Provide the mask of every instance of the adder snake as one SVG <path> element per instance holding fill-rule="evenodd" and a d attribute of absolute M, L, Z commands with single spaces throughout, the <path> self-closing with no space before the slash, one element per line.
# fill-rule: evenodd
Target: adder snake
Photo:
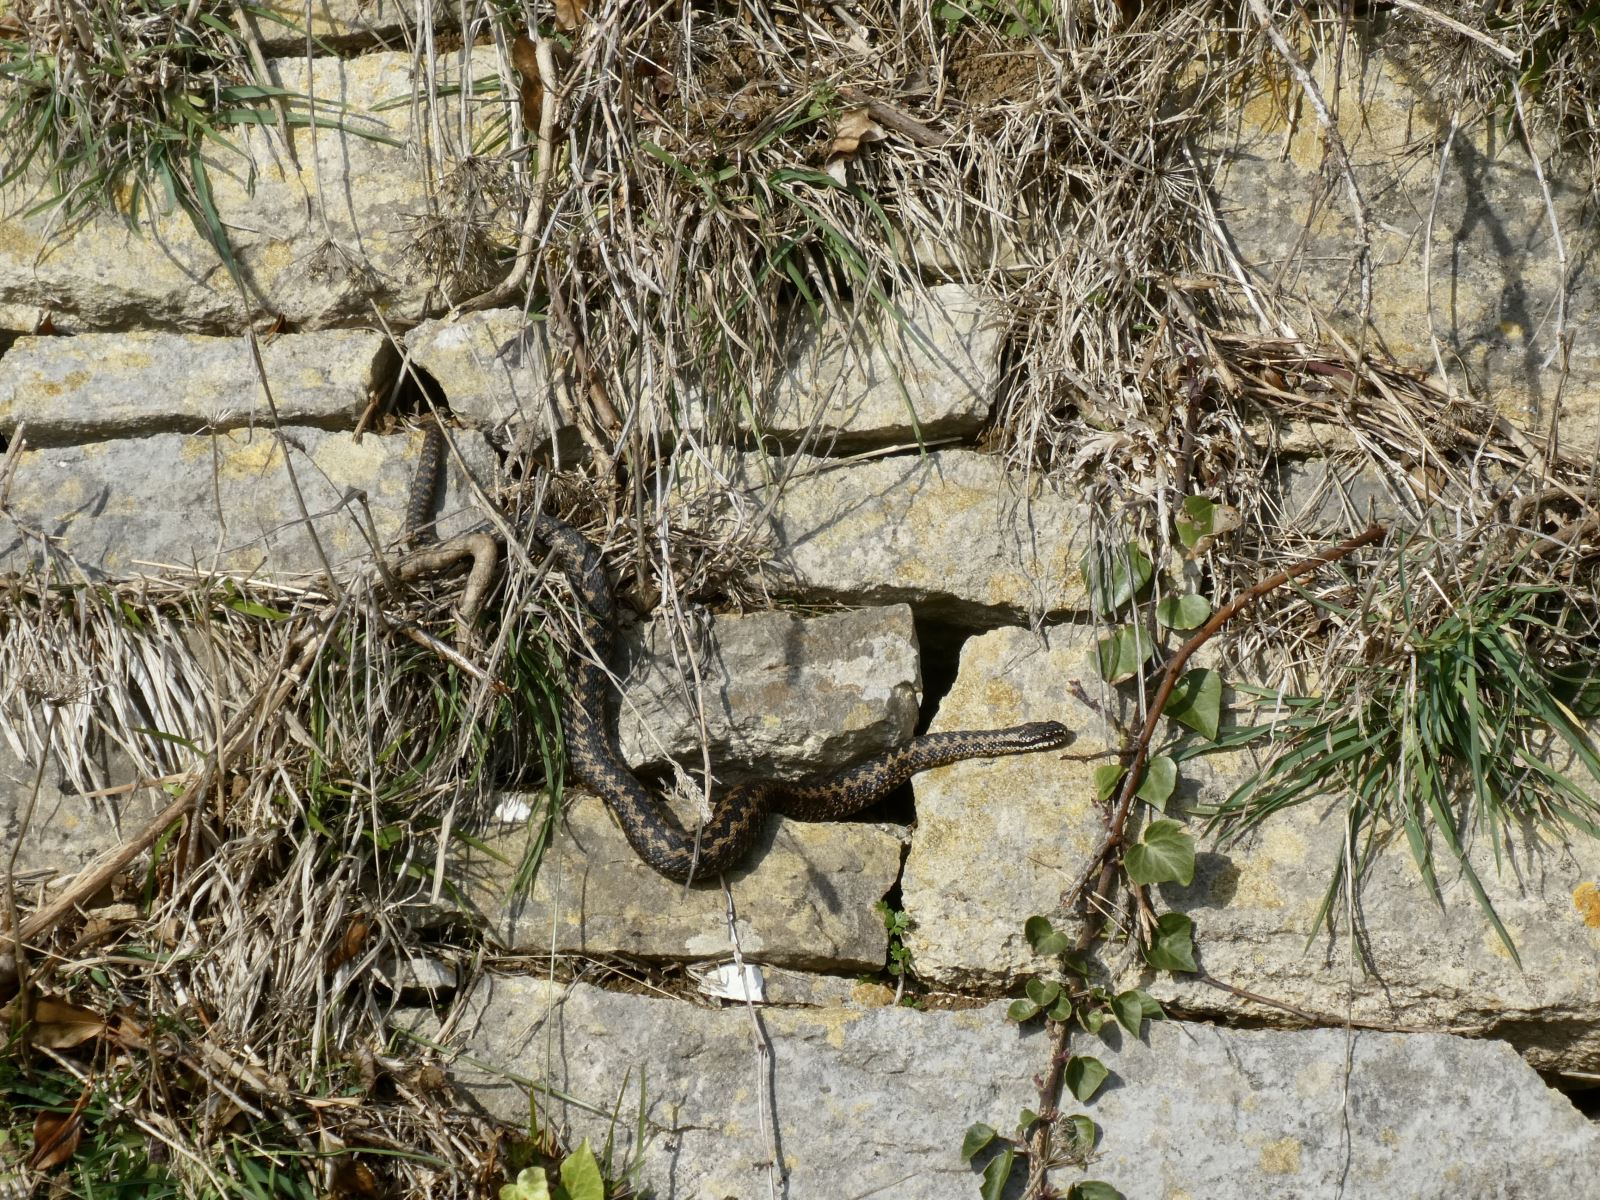
<path fill-rule="evenodd" d="M 708 878 L 737 865 L 757 838 L 769 809 L 800 820 L 838 819 L 859 812 L 920 771 L 966 759 L 1026 753 L 1063 746 L 1071 736 L 1057 721 L 1032 722 L 1002 729 L 950 731 L 923 735 L 847 768 L 790 782 L 770 779 L 728 787 L 712 795 L 710 819 L 695 834 L 682 827 L 665 805 L 640 782 L 620 755 L 608 715 L 612 692 L 609 673 L 598 664 L 612 658 L 616 621 L 614 594 L 597 549 L 575 529 L 557 518 L 541 514 L 535 521 L 531 537 L 546 549 L 580 601 L 581 634 L 598 659 L 573 654 L 567 664 L 568 687 L 560 707 L 564 741 L 573 777 L 601 796 L 613 812 L 635 852 L 648 866 L 673 879 Z M 414 543 L 424 540 L 443 465 L 445 436 L 436 421 L 429 421 L 406 513 L 407 531 Z"/>

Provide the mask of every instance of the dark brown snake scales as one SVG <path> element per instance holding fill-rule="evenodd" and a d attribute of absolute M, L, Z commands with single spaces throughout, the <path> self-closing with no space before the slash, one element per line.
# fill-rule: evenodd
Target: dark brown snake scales
<path fill-rule="evenodd" d="M 608 673 L 588 657 L 573 655 L 567 663 L 568 688 L 561 705 L 562 730 L 573 777 L 605 799 L 641 860 L 672 879 L 708 878 L 737 865 L 757 838 L 769 809 L 805 821 L 843 818 L 864 809 L 920 771 L 966 759 L 1026 753 L 1063 746 L 1070 738 L 1069 730 L 1055 721 L 1032 722 L 998 730 L 952 731 L 922 735 L 851 767 L 794 781 L 766 780 L 726 788 L 712 796 L 710 819 L 699 829 L 698 841 L 634 775 L 618 751 L 609 716 L 612 690 Z M 580 601 L 582 634 L 602 662 L 611 660 L 616 620 L 614 595 L 598 551 L 576 529 L 553 517 L 540 515 L 533 526 L 533 540 L 546 549 Z M 406 511 L 407 531 L 414 545 L 432 538 L 428 526 L 443 466 L 445 436 L 437 423 L 430 419 Z"/>

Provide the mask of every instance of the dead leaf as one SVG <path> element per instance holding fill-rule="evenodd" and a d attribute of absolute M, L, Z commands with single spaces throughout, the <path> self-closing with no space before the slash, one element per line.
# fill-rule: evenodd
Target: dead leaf
<path fill-rule="evenodd" d="M 330 972 L 359 955 L 365 946 L 372 927 L 371 922 L 365 916 L 358 914 L 352 917 L 341 938 L 339 944 L 329 955 L 326 969 Z"/>
<path fill-rule="evenodd" d="M 382 1193 L 378 1178 L 372 1170 L 364 1164 L 349 1158 L 344 1158 L 335 1164 L 332 1174 L 331 1191 L 337 1197 L 376 1197 Z"/>
<path fill-rule="evenodd" d="M 573 31 L 585 23 L 588 0 L 554 0 L 554 9 L 557 27 L 564 31 Z"/>
<path fill-rule="evenodd" d="M 525 35 L 519 35 L 513 40 L 511 48 L 512 64 L 521 77 L 520 96 L 522 118 L 525 129 L 535 132 L 539 128 L 544 92 L 535 43 Z"/>
<path fill-rule="evenodd" d="M 871 117 L 868 108 L 864 106 L 846 110 L 841 116 L 836 127 L 834 140 L 828 154 L 831 159 L 856 155 L 862 143 L 883 140 L 886 136 L 883 130 Z"/>
<path fill-rule="evenodd" d="M 54 998 L 41 998 L 34 1003 L 32 1011 L 33 1022 L 28 1036 L 34 1044 L 51 1049 L 69 1049 L 103 1034 L 106 1028 L 105 1020 L 93 1011 Z M 16 1010 L 18 1002 L 14 1001 L 0 1010 L 0 1017 L 10 1019 Z"/>
<path fill-rule="evenodd" d="M 33 1130 L 34 1148 L 28 1160 L 28 1166 L 41 1172 L 66 1163 L 72 1156 L 81 1140 L 82 1130 L 81 1113 L 91 1092 L 86 1087 L 72 1110 L 67 1113 L 40 1112 L 35 1117 Z"/>

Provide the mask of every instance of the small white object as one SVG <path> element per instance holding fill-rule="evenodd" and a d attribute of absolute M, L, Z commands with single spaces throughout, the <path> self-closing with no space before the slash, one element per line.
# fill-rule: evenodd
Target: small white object
<path fill-rule="evenodd" d="M 717 964 L 691 964 L 687 971 L 696 981 L 703 994 L 723 999 L 742 1002 L 766 1003 L 765 980 L 758 966 L 747 963 L 741 968 L 731 961 Z"/>

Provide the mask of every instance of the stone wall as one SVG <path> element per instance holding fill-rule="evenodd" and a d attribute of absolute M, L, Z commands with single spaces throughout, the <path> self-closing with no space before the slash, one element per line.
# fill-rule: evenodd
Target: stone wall
<path fill-rule="evenodd" d="M 738 953 L 766 970 L 775 1111 L 763 1115 L 746 1014 L 492 974 L 474 983 L 451 1043 L 504 1069 L 535 1076 L 600 1107 L 642 1053 L 650 1083 L 644 1175 L 663 1195 L 755 1195 L 774 1140 L 796 1195 L 952 1195 L 976 1185 L 954 1153 L 970 1120 L 1005 1126 L 1031 1098 L 1043 1040 L 983 1006 L 1036 969 L 1021 927 L 1033 913 L 1054 915 L 1101 830 L 1091 771 L 1115 752 L 1135 698 L 1098 685 L 1079 560 L 1088 542 L 1083 498 L 1009 474 L 979 443 L 1003 377 L 1004 319 L 976 285 L 934 279 L 887 331 L 826 327 L 792 348 L 759 428 L 792 453 L 746 461 L 745 483 L 781 567 L 772 588 L 794 611 L 704 616 L 700 649 L 712 758 L 790 774 L 848 761 L 905 739 L 924 717 L 924 677 L 951 682 L 930 713 L 935 731 L 1060 719 L 1076 734 L 1067 752 L 959 764 L 923 775 L 895 819 L 810 825 L 776 819 L 729 892 L 669 884 L 641 866 L 598 801 L 577 797 L 530 895 L 509 882 L 528 833 L 512 818 L 452 864 L 473 912 L 511 952 L 701 962 Z M 457 419 L 442 531 L 471 526 L 514 441 L 533 434 L 572 448 L 538 334 L 518 309 L 450 313 L 447 303 L 491 279 L 491 262 L 466 262 L 447 280 L 419 268 L 409 252 L 427 202 L 414 154 L 425 113 L 382 103 L 411 90 L 411 57 L 377 49 L 348 58 L 275 59 L 281 78 L 338 97 L 386 140 L 327 130 L 296 133 L 292 162 L 266 129 L 240 135 L 258 170 L 253 193 L 227 182 L 217 196 L 254 294 L 242 297 L 181 214 L 133 231 L 117 218 L 92 218 L 67 234 L 13 193 L 0 246 L 0 439 L 25 439 L 0 516 L 0 573 L 74 564 L 92 579 L 161 569 L 283 574 L 355 570 L 396 540 L 419 435 L 353 431 L 407 363 L 427 373 Z M 1186 1019 L 1098 1049 L 1124 1083 L 1099 1116 L 1110 1131 L 1098 1172 L 1132 1195 L 1166 1193 L 1178 1177 L 1196 1194 L 1308 1195 L 1333 1185 L 1428 1196 L 1443 1171 L 1471 1172 L 1482 1194 L 1580 1194 L 1600 1173 L 1600 1136 L 1528 1068 L 1590 1080 L 1600 1068 L 1600 843 L 1521 844 L 1504 864 L 1482 846 L 1473 855 L 1523 958 L 1513 964 L 1458 878 L 1430 897 L 1404 851 L 1384 856 L 1363 896 L 1358 937 L 1321 935 L 1312 921 L 1342 834 L 1338 806 L 1298 810 L 1239 845 L 1205 844 L 1194 884 L 1158 888 L 1157 905 L 1195 918 L 1205 971 L 1243 992 L 1114 962 L 1117 984 L 1146 987 Z M 1434 179 L 1395 169 L 1397 151 L 1440 114 L 1399 67 L 1375 59 L 1362 82 L 1379 116 L 1349 130 L 1376 201 L 1377 320 L 1400 360 L 1431 369 L 1430 290 L 1417 287 L 1424 210 L 1435 222 L 1429 271 L 1458 297 L 1442 336 L 1508 412 L 1593 454 L 1600 435 L 1599 291 L 1591 274 L 1573 279 L 1565 303 L 1573 366 L 1559 414 L 1547 386 L 1552 279 L 1543 204 L 1530 199 L 1522 161 L 1462 137 L 1441 203 L 1423 205 Z M 1351 233 L 1336 207 L 1319 205 L 1308 127 L 1283 140 L 1275 112 L 1249 105 L 1209 148 L 1219 213 L 1246 264 L 1268 273 L 1307 237 L 1305 292 L 1347 317 L 1353 302 L 1340 261 Z M 635 763 L 697 758 L 701 740 L 666 635 L 649 623 L 632 632 L 620 738 Z M 84 798 L 49 773 L 17 866 L 34 892 L 47 890 L 147 816 L 143 803 Z M 886 988 L 855 979 L 882 971 L 889 941 L 875 904 L 897 895 L 918 976 L 957 1012 L 884 1008 Z M 322 6 L 323 32 L 345 47 L 365 46 L 403 6 Z M 11 843 L 35 770 L 0 743 L 0 828 Z M 1355 477 L 1378 504 L 1402 483 L 1318 454 L 1313 437 L 1285 470 Z M 1221 798 L 1250 768 L 1241 754 L 1194 768 L 1187 801 Z M 251 309 L 279 314 L 294 331 L 260 339 L 264 392 L 244 329 Z M 493 1112 L 523 1120 L 525 1100 L 463 1070 Z M 1582 229 L 1580 192 L 1556 183 L 1557 207 Z M 1415 1033 L 1341 1033 L 1343 1018 Z M 500 72 L 490 47 L 467 56 L 473 72 Z M 1194 1145 L 1228 1148 L 1196 1174 Z M 1327 1025 L 1297 1034 L 1232 1026 Z M 567 1115 L 580 1132 L 599 1129 L 579 1106 Z"/>

